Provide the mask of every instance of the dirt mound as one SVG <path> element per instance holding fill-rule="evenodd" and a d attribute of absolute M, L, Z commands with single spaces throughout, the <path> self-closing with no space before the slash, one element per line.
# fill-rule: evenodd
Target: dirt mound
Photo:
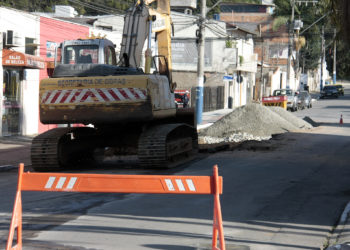
<path fill-rule="evenodd" d="M 297 117 L 291 113 L 280 107 L 269 107 L 269 109 L 273 111 L 295 126 L 298 128 L 305 129 L 311 129 L 313 126 L 309 123 Z"/>
<path fill-rule="evenodd" d="M 248 140 L 257 140 L 257 141 L 270 139 L 271 135 L 283 133 L 297 130 L 301 128 L 311 128 L 312 126 L 301 119 L 294 116 L 284 109 L 275 107 L 266 107 L 259 104 L 252 103 L 235 109 L 230 113 L 209 127 L 202 130 L 199 133 L 200 140 L 210 144 L 224 141 L 227 142 L 236 142 Z"/>

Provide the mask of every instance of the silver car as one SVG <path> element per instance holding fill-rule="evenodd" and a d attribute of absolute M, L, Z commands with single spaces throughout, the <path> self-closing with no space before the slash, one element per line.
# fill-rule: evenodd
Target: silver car
<path fill-rule="evenodd" d="M 312 99 L 310 94 L 308 93 L 310 92 L 304 91 L 300 91 L 298 94 L 298 108 L 300 109 L 311 108 L 312 106 Z"/>

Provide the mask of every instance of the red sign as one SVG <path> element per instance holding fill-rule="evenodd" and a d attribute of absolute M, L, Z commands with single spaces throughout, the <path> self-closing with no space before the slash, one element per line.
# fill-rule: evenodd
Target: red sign
<path fill-rule="evenodd" d="M 3 55 L 2 62 L 3 66 L 10 66 L 23 67 L 35 69 L 43 69 L 45 68 L 45 64 L 44 59 L 41 58 L 36 56 L 26 54 L 19 52 L 6 49 L 3 50 Z"/>
<path fill-rule="evenodd" d="M 263 97 L 262 100 L 263 103 L 273 103 L 287 101 L 287 96 L 272 96 L 270 97 Z"/>

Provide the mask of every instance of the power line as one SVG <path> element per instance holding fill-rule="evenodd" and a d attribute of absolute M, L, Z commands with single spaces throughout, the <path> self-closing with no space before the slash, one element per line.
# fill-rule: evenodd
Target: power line
<path fill-rule="evenodd" d="M 112 8 L 116 11 L 109 11 L 105 8 L 102 8 L 91 4 L 85 3 L 87 2 L 82 2 L 78 0 L 67 0 L 70 2 L 86 7 L 91 9 L 96 10 L 100 12 L 109 14 L 114 15 L 119 15 L 123 13 L 121 10 L 116 9 Z"/>

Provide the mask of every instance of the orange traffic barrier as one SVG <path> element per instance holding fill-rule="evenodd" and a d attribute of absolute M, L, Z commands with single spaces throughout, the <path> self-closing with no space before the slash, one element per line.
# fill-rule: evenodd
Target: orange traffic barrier
<path fill-rule="evenodd" d="M 214 198 L 213 230 L 212 241 L 212 249 L 225 250 L 225 244 L 219 195 L 222 194 L 222 177 L 218 175 L 218 168 L 216 164 L 213 168 L 213 176 L 176 176 L 154 175 L 117 175 L 95 174 L 49 173 L 38 173 L 24 172 L 24 166 L 21 162 L 19 166 L 19 170 L 17 190 L 12 217 L 6 250 L 17 250 L 22 249 L 22 208 L 21 191 L 76 192 L 109 193 L 129 193 L 168 194 L 212 194 Z M 17 244 L 13 246 L 13 240 L 17 228 Z M 219 248 L 218 245 L 218 238 L 219 240 Z"/>
<path fill-rule="evenodd" d="M 262 104 L 265 106 L 277 106 L 281 107 L 285 109 L 287 109 L 287 96 L 272 96 L 268 97 L 263 97 L 262 100 Z"/>

